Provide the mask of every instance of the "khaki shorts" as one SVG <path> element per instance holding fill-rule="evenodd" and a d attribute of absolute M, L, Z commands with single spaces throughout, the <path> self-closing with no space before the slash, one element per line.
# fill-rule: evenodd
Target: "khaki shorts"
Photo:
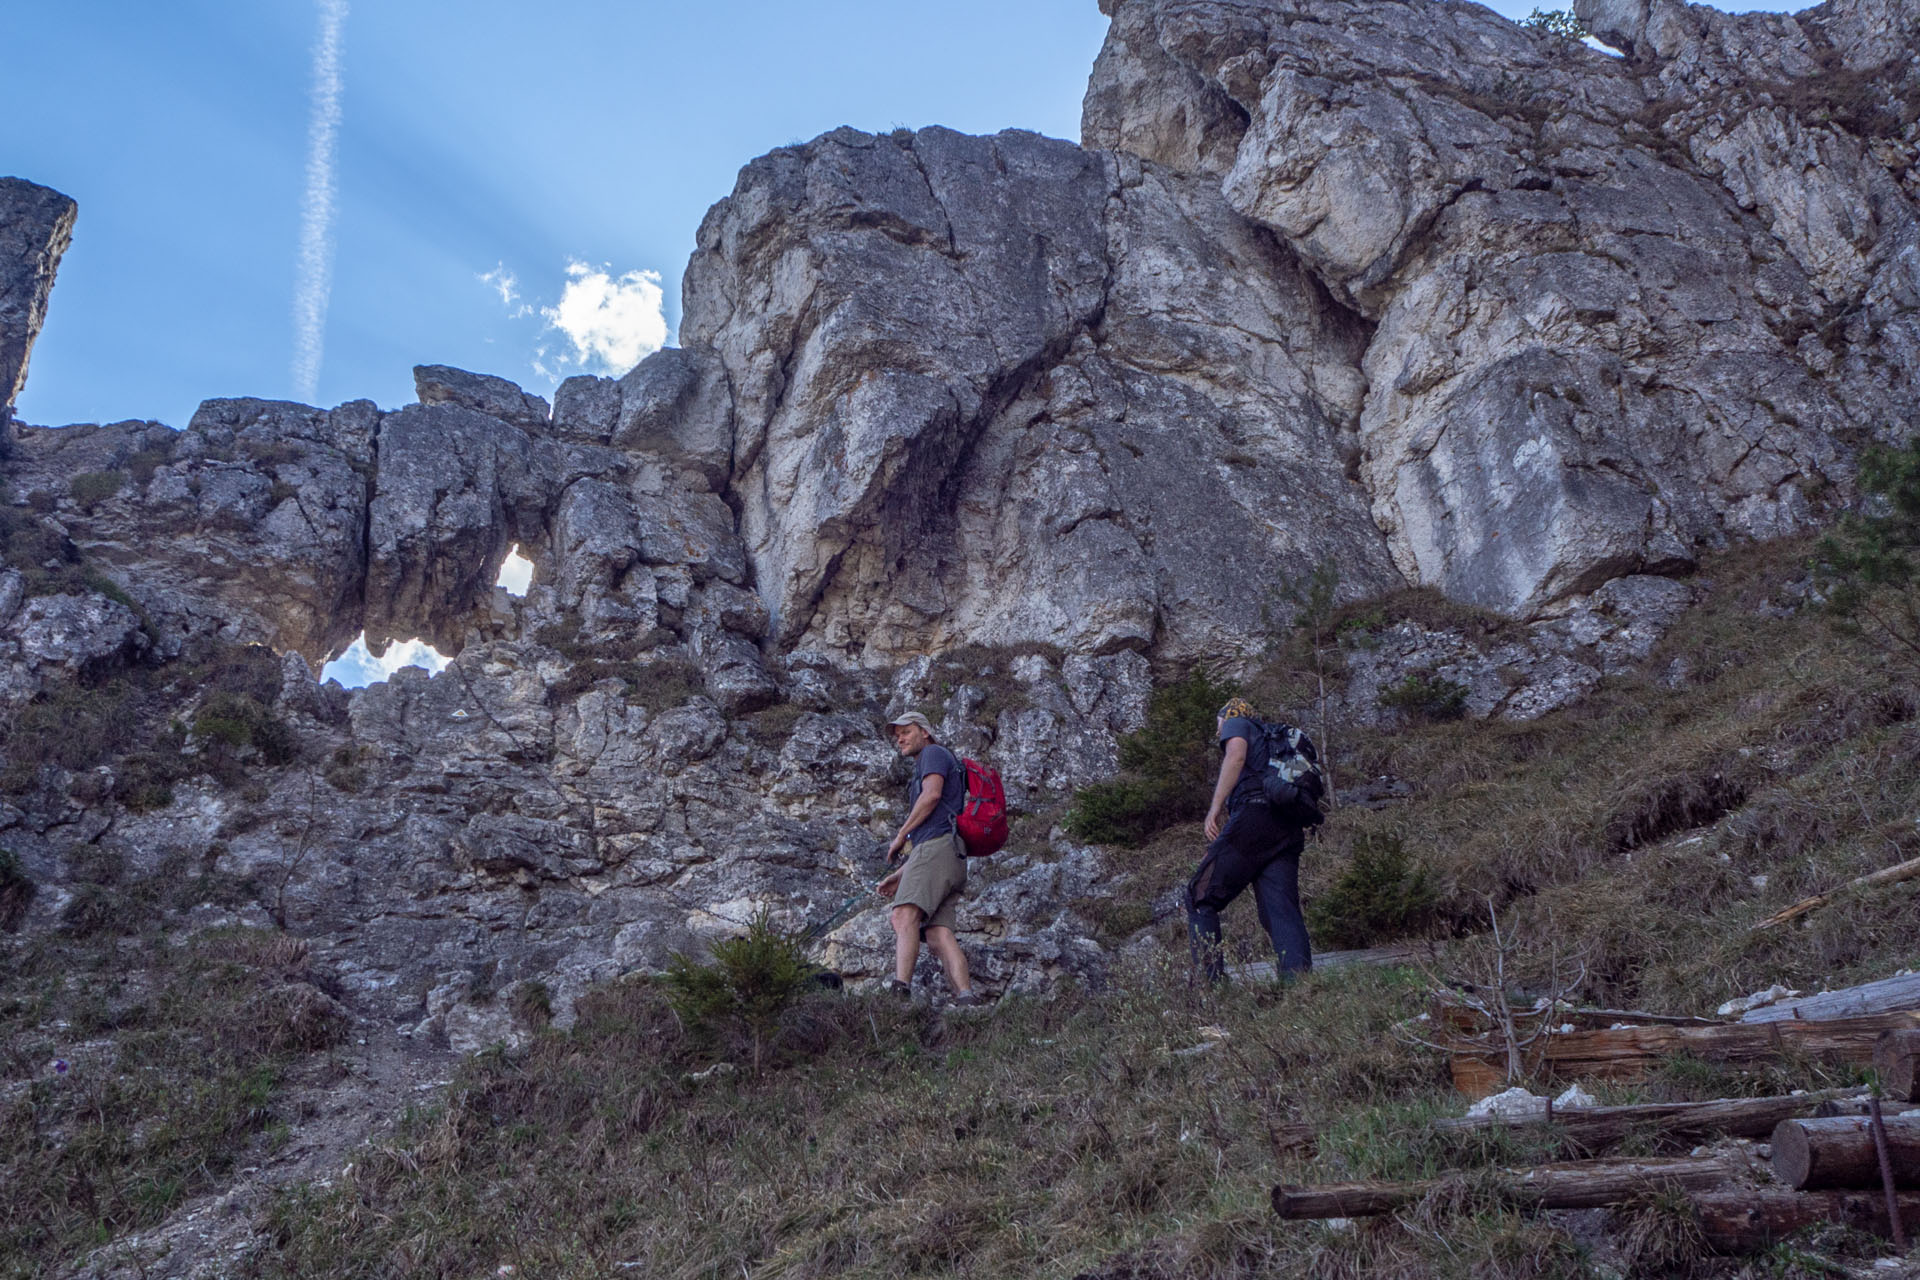
<path fill-rule="evenodd" d="M 893 899 L 894 905 L 915 905 L 924 913 L 923 929 L 934 927 L 956 928 L 956 904 L 964 891 L 966 880 L 965 858 L 961 843 L 955 833 L 930 838 L 913 850 L 906 863 Z"/>

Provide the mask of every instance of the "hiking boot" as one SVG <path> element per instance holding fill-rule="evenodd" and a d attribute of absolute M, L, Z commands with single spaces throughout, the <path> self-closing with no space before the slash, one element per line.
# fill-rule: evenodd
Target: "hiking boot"
<path fill-rule="evenodd" d="M 912 997 L 912 987 L 910 983 L 903 982 L 896 978 L 892 978 L 887 981 L 885 989 L 886 993 L 904 1002 L 910 1002 Z"/>
<path fill-rule="evenodd" d="M 975 1009 L 984 1007 L 986 1002 L 971 991 L 956 995 L 950 1002 L 950 1006 L 957 1009 Z"/>

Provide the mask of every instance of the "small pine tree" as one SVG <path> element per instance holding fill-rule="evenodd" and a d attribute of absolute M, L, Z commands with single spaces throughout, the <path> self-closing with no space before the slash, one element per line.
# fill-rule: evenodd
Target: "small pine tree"
<path fill-rule="evenodd" d="M 1066 821 L 1068 831 L 1081 840 L 1136 846 L 1166 827 L 1205 816 L 1219 755 L 1215 749 L 1216 712 L 1238 689 L 1197 668 L 1183 679 L 1155 690 L 1144 727 L 1119 741 L 1120 778 L 1078 789 Z"/>
<path fill-rule="evenodd" d="M 1425 926 L 1431 919 L 1439 897 L 1427 868 L 1406 851 L 1399 838 L 1388 836 L 1363 836 L 1355 845 L 1351 861 L 1332 886 L 1311 904 L 1308 914 L 1312 936 L 1343 946 L 1361 947 L 1391 936 L 1400 936 Z"/>
<path fill-rule="evenodd" d="M 1312 661 L 1316 684 L 1316 707 L 1318 714 L 1315 742 L 1330 801 L 1335 798 L 1335 770 L 1328 695 L 1329 654 L 1337 646 L 1338 636 L 1333 626 L 1340 575 L 1336 562 L 1330 557 L 1300 579 L 1282 583 L 1277 592 L 1280 599 L 1294 607 L 1292 625 L 1306 642 Z"/>
<path fill-rule="evenodd" d="M 664 981 L 668 1001 L 689 1031 L 699 1037 L 723 1043 L 745 1039 L 755 1073 L 760 1070 L 781 1029 L 782 1016 L 793 1002 L 813 985 L 820 969 L 808 959 L 802 938 L 775 926 L 770 908 L 762 907 L 753 916 L 744 935 L 714 943 L 710 949 L 711 963 L 702 964 L 680 953 L 672 954 Z"/>
<path fill-rule="evenodd" d="M 1920 529 L 1920 437 L 1901 449 L 1875 448 L 1863 454 L 1860 465 L 1860 487 L 1866 499 L 1863 510 L 1848 516 L 1818 546 L 1814 569 L 1831 615 L 1841 627 L 1865 638 L 1909 667 L 1920 667 Z"/>

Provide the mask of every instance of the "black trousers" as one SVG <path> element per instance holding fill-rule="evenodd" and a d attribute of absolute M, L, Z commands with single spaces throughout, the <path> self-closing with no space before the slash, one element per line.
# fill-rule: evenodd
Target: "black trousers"
<path fill-rule="evenodd" d="M 1265 804 L 1249 803 L 1233 814 L 1217 839 L 1210 843 L 1187 888 L 1189 939 L 1194 961 L 1213 982 L 1225 975 L 1218 913 L 1249 887 L 1253 887 L 1260 920 L 1269 937 L 1281 974 L 1303 972 L 1311 969 L 1311 951 L 1298 894 L 1299 859 L 1305 842 L 1301 829 L 1279 822 Z"/>

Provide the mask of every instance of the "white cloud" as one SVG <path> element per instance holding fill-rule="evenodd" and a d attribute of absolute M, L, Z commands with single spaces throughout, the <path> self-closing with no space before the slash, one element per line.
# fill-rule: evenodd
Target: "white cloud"
<path fill-rule="evenodd" d="M 316 399 L 324 346 L 324 330 L 330 294 L 336 188 L 335 161 L 341 113 L 341 55 L 343 28 L 348 9 L 346 0 L 319 0 L 320 32 L 314 50 L 308 154 L 297 259 L 294 304 L 295 345 L 292 375 L 296 395 L 307 402 Z"/>
<path fill-rule="evenodd" d="M 548 351 L 543 347 L 536 353 L 535 368 L 550 377 L 570 367 L 617 376 L 627 372 L 649 354 L 666 345 L 667 331 L 660 274 L 653 271 L 629 271 L 615 278 L 606 267 L 595 268 L 578 260 L 568 263 L 567 280 L 557 305 L 540 309 L 549 327 L 560 331 L 570 340 L 574 353 L 547 364 Z"/>
<path fill-rule="evenodd" d="M 517 290 L 518 282 L 516 274 L 500 262 L 493 270 L 479 274 L 476 278 L 495 292 L 499 297 L 503 306 L 509 308 L 510 318 L 520 318 L 534 314 L 533 308 L 524 302 Z"/>
<path fill-rule="evenodd" d="M 450 661 L 420 639 L 392 642 L 383 655 L 376 657 L 369 651 L 364 631 L 340 656 L 324 665 L 321 680 L 334 679 L 347 688 L 358 688 L 386 680 L 403 667 L 420 667 L 437 675 Z"/>
<path fill-rule="evenodd" d="M 478 279 L 493 289 L 499 296 L 503 305 L 512 307 L 518 300 L 516 275 L 501 262 L 492 270 L 478 275 Z"/>

